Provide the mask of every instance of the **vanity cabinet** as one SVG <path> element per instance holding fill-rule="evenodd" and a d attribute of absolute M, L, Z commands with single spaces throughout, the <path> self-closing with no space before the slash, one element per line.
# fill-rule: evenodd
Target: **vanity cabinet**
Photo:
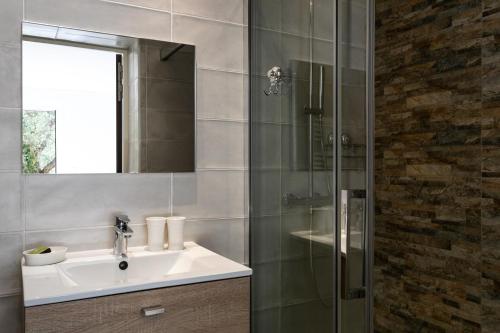
<path fill-rule="evenodd" d="M 158 332 L 179 333 L 247 333 L 250 329 L 250 277 L 239 278 L 215 281 L 136 292 L 51 304 L 29 307 L 25 308 L 25 331 L 29 333 L 60 333 L 73 332 L 104 333 L 108 332 L 135 333 L 154 333 Z"/>

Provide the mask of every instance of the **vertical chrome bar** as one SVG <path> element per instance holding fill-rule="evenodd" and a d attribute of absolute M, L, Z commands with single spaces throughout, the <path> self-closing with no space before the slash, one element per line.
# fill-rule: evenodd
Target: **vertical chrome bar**
<path fill-rule="evenodd" d="M 325 70 L 323 65 L 320 65 L 319 74 L 319 105 L 318 107 L 320 112 L 324 111 L 323 110 L 324 104 L 324 78 Z"/>
<path fill-rule="evenodd" d="M 309 3 L 309 59 L 309 108 L 312 109 L 313 107 L 313 39 L 314 33 L 313 29 L 314 25 L 314 4 L 313 0 L 310 0 Z"/>
<path fill-rule="evenodd" d="M 313 149 L 314 151 L 313 138 L 313 117 L 312 113 L 309 113 L 308 116 L 308 194 L 309 198 L 313 198 L 314 192 L 313 174 L 314 164 L 314 156 Z"/>
<path fill-rule="evenodd" d="M 345 255 L 344 256 L 345 259 L 344 272 L 342 272 L 344 280 L 344 289 L 342 292 L 342 296 L 346 299 L 350 299 L 350 293 L 351 289 L 350 280 L 350 250 L 351 246 L 350 241 L 350 215 L 350 204 L 351 194 L 349 190 L 341 190 L 342 209 L 344 216 L 343 221 L 344 228 L 344 232 L 346 235 Z"/>
<path fill-rule="evenodd" d="M 342 206 L 340 197 L 341 177 L 341 149 L 340 145 L 341 141 L 341 118 L 341 108 L 342 102 L 341 93 L 342 71 L 342 59 L 341 55 L 342 51 L 341 24 L 341 18 L 342 0 L 334 0 L 333 17 L 334 21 L 333 28 L 333 33 L 334 45 L 333 43 L 334 65 L 333 94 L 334 98 L 333 103 L 334 107 L 333 114 L 333 126 L 335 139 L 333 145 L 333 176 L 334 181 L 333 190 L 334 222 L 334 255 L 335 263 L 334 267 L 335 287 L 333 296 L 335 300 L 334 317 L 335 332 L 341 333 L 341 276 L 342 272 L 341 265 L 341 232 L 340 211 Z"/>
<path fill-rule="evenodd" d="M 311 111 L 308 115 L 308 194 L 311 199 L 314 194 L 314 180 L 313 176 L 314 160 L 313 132 L 313 116 Z M 309 100 L 308 105 L 309 109 L 313 109 L 313 25 L 314 21 L 313 10 L 313 0 L 310 0 L 309 3 L 309 96 Z M 312 215 L 312 209 L 311 212 Z"/>
<path fill-rule="evenodd" d="M 366 333 L 374 332 L 374 324 L 373 313 L 374 309 L 373 290 L 374 241 L 374 222 L 375 216 L 374 199 L 374 142 L 375 138 L 374 133 L 375 114 L 374 91 L 375 80 L 374 75 L 375 39 L 375 7 L 374 0 L 367 0 L 366 23 L 367 44 L 366 59 L 367 66 L 366 87 L 366 134 L 367 145 L 366 154 L 366 222 L 366 230 L 367 234 L 365 248 L 366 254 L 365 258 L 366 300 L 365 305 L 366 323 Z"/>

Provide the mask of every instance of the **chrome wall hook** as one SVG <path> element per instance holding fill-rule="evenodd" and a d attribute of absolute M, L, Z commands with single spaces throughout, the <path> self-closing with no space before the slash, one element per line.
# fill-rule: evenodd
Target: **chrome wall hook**
<path fill-rule="evenodd" d="M 273 66 L 267 73 L 267 76 L 269 80 L 270 84 L 269 88 L 264 90 L 264 93 L 268 96 L 272 94 L 277 95 L 280 93 L 280 89 L 282 84 L 283 84 L 283 73 L 281 67 L 277 66 Z"/>

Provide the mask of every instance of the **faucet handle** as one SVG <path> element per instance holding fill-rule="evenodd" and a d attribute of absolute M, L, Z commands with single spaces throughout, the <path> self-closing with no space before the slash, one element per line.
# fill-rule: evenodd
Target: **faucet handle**
<path fill-rule="evenodd" d="M 122 230 L 126 230 L 127 228 L 127 226 L 130 221 L 129 217 L 126 215 L 118 215 L 116 216 L 115 217 L 115 226 L 116 226 Z"/>

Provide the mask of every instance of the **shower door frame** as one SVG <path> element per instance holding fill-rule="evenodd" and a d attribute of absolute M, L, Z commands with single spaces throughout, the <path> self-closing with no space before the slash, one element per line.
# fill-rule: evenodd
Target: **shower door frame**
<path fill-rule="evenodd" d="M 366 65 L 365 108 L 366 148 L 366 170 L 365 174 L 366 208 L 365 214 L 366 228 L 365 254 L 364 259 L 366 289 L 365 294 L 365 328 L 367 333 L 373 332 L 373 283 L 374 247 L 375 197 L 374 184 L 374 155 L 375 139 L 374 130 L 375 108 L 374 92 L 375 86 L 374 64 L 375 54 L 375 0 L 366 0 Z M 342 172 L 339 160 L 339 144 L 342 132 L 340 124 L 342 119 L 341 114 L 342 108 L 341 89 L 342 67 L 338 65 L 342 63 L 341 9 L 342 0 L 332 0 L 334 4 L 332 18 L 336 21 L 333 26 L 334 46 L 333 57 L 335 79 L 333 83 L 335 116 L 333 126 L 335 130 L 334 161 L 332 173 L 333 187 L 333 204 L 335 213 L 333 217 L 335 245 L 335 263 L 334 267 L 335 285 L 333 289 L 334 306 L 332 314 L 334 322 L 334 333 L 344 333 L 341 329 L 341 254 L 341 247 L 336 245 L 341 243 L 341 231 L 340 214 L 337 207 L 341 207 L 340 202 L 341 198 L 340 194 L 339 181 Z M 248 0 L 248 76 L 250 82 L 252 75 L 252 40 L 253 4 L 254 0 Z M 249 106 L 248 125 L 249 146 L 252 142 L 252 85 L 249 81 L 248 89 L 249 95 L 248 102 Z M 250 222 L 248 236 L 248 243 L 251 247 L 251 224 Z M 250 185 L 252 182 L 252 174 L 250 165 L 248 179 Z M 251 223 L 252 205 L 249 201 L 249 220 Z M 250 162 L 252 159 L 252 150 L 250 146 L 248 152 Z M 251 250 L 247 259 L 251 264 Z M 253 298 L 249 302 L 254 303 Z"/>
<path fill-rule="evenodd" d="M 373 319 L 374 304 L 373 289 L 374 245 L 375 204 L 375 184 L 374 171 L 375 143 L 375 98 L 374 100 L 375 79 L 375 0 L 367 0 L 367 54 L 366 58 L 367 68 L 366 93 L 366 109 L 367 115 L 366 119 L 367 135 L 366 164 L 367 170 L 366 178 L 367 204 L 367 211 L 366 216 L 368 240 L 366 250 L 367 254 L 365 258 L 367 289 L 365 306 L 365 310 L 367 323 L 367 332 L 374 332 Z"/>
<path fill-rule="evenodd" d="M 375 86 L 374 65 L 375 43 L 375 0 L 366 0 L 366 52 L 365 63 L 366 67 L 365 100 L 365 129 L 366 133 L 365 180 L 366 203 L 365 216 L 365 234 L 366 232 L 364 263 L 365 297 L 365 317 L 365 332 L 369 333 L 373 332 L 373 278 L 374 256 L 374 218 L 375 214 L 374 169 L 374 129 L 375 109 L 374 92 Z M 334 220 L 335 244 L 341 244 L 341 211 L 337 208 L 341 207 L 340 182 L 342 176 L 341 153 L 342 118 L 342 55 L 343 51 L 342 32 L 342 0 L 334 0 L 334 17 L 335 21 L 333 34 L 335 47 L 334 54 L 335 79 L 333 84 L 334 94 L 334 119 L 333 127 L 335 131 L 333 180 L 335 213 Z M 342 332 L 341 301 L 340 296 L 342 272 L 341 267 L 342 254 L 340 246 L 335 246 L 335 254 L 336 262 L 334 266 L 336 279 L 336 288 L 334 288 L 334 295 L 336 304 L 334 316 L 337 333 L 349 333 Z"/>
<path fill-rule="evenodd" d="M 367 237 L 365 263 L 366 273 L 365 271 L 366 286 L 367 284 L 365 307 L 365 316 L 367 331 L 373 333 L 373 278 L 374 256 L 374 221 L 375 214 L 374 167 L 374 153 L 375 139 L 374 130 L 375 108 L 374 94 L 375 84 L 374 74 L 375 16 L 375 0 L 367 0 L 366 25 L 366 67 L 366 102 L 366 175 L 366 222 L 367 220 L 366 229 Z"/>

